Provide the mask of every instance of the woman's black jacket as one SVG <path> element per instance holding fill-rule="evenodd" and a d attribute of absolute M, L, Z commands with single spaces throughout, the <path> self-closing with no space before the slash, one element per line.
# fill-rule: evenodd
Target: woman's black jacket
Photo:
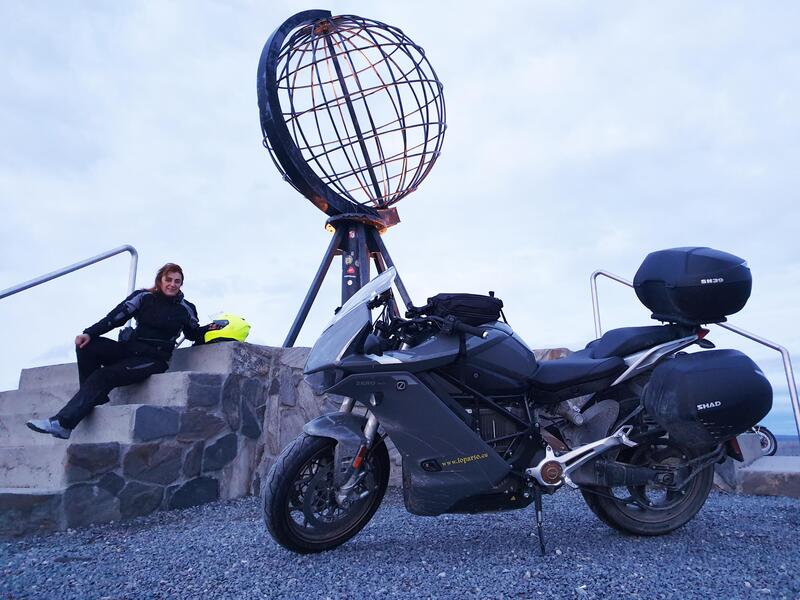
<path fill-rule="evenodd" d="M 96 337 L 122 325 L 130 319 L 135 317 L 136 327 L 126 342 L 133 353 L 150 356 L 168 361 L 174 349 L 176 340 L 182 331 L 187 339 L 202 343 L 207 328 L 199 326 L 196 308 L 192 303 L 185 299 L 182 292 L 173 297 L 166 296 L 159 291 L 137 290 L 130 295 L 104 318 L 84 330 L 86 334 Z"/>

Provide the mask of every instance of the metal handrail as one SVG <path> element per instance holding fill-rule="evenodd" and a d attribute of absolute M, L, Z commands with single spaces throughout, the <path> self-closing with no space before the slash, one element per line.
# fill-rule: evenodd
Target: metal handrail
<path fill-rule="evenodd" d="M 129 252 L 131 255 L 128 283 L 128 294 L 132 293 L 135 287 L 136 274 L 138 263 L 138 252 L 132 245 L 125 245 L 107 251 L 92 257 L 11 287 L 4 290 L 0 291 L 0 299 L 7 297 L 33 287 L 47 282 L 51 280 L 68 274 L 124 252 Z"/>
<path fill-rule="evenodd" d="M 782 358 L 798 435 L 800 439 L 800 405 L 789 352 L 785 347 L 728 323 L 714 323 L 718 326 L 780 352 Z M 600 320 L 599 303 L 597 291 L 597 277 L 603 276 L 623 284 L 629 287 L 633 287 L 633 283 L 619 276 L 604 270 L 596 270 L 590 277 L 590 281 L 596 338 L 602 337 L 602 329 Z"/>

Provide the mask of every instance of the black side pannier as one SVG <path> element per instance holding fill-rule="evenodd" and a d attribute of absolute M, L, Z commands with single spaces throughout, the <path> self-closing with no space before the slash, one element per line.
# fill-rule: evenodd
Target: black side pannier
<path fill-rule="evenodd" d="M 772 389 L 770 383 L 755 363 L 743 353 L 735 350 L 714 350 L 677 356 L 656 367 L 644 391 L 642 401 L 646 411 L 676 441 L 692 448 L 713 446 L 742 433 L 760 421 L 772 407 Z"/>
<path fill-rule="evenodd" d="M 503 306 L 502 300 L 491 295 L 443 293 L 427 299 L 428 303 L 424 307 L 414 308 L 408 311 L 409 316 L 425 315 L 442 317 L 453 316 L 467 325 L 476 326 L 499 320 Z"/>
<path fill-rule="evenodd" d="M 650 253 L 645 259 L 634 277 L 634 287 L 639 300 L 652 311 L 652 318 L 662 321 L 691 325 L 724 322 L 727 316 L 736 313 L 744 307 L 751 293 L 752 277 L 745 260 L 733 255 L 706 247 L 688 247 L 664 250 Z"/>

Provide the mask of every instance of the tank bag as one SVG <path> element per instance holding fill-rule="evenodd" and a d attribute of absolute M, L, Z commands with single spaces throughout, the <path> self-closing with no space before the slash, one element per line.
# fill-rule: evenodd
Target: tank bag
<path fill-rule="evenodd" d="M 430 298 L 425 306 L 414 310 L 417 314 L 423 314 L 445 318 L 451 315 L 467 325 L 478 326 L 491 322 L 499 320 L 502 314 L 503 302 L 490 291 L 490 295 L 484 295 L 460 293 L 442 293 Z"/>

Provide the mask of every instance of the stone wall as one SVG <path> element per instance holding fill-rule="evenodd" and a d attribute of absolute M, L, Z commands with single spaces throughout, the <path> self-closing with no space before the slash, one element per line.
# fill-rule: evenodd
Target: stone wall
<path fill-rule="evenodd" d="M 267 388 L 274 357 L 280 350 L 245 344 L 222 344 L 177 351 L 169 372 L 149 378 L 145 383 L 120 388 L 111 394 L 111 403 L 97 408 L 77 430 L 70 440 L 15 448 L 15 437 L 2 448 L 5 481 L 0 483 L 0 534 L 14 534 L 78 527 L 93 523 L 130 518 L 165 509 L 183 508 L 219 499 L 239 497 L 250 493 L 267 398 Z M 77 371 L 74 364 L 39 368 L 36 390 L 25 386 L 5 400 L 19 405 L 19 413 L 6 414 L 12 436 L 26 435 L 24 408 L 43 399 L 61 404 L 77 384 Z M 27 480 L 10 483 L 27 473 Z"/>
<path fill-rule="evenodd" d="M 133 426 L 133 443 L 70 444 L 64 465 L 66 489 L 63 495 L 63 509 L 66 527 L 77 527 L 93 522 L 130 518 L 151 513 L 156 510 L 183 508 L 219 499 L 240 497 L 252 491 L 252 470 L 256 463 L 256 451 L 262 436 L 262 425 L 267 397 L 266 386 L 272 362 L 272 352 L 268 349 L 252 347 L 245 349 L 249 355 L 256 351 L 261 361 L 249 361 L 248 374 L 243 374 L 241 365 L 233 374 L 191 373 L 186 407 L 141 406 L 136 410 Z"/>

